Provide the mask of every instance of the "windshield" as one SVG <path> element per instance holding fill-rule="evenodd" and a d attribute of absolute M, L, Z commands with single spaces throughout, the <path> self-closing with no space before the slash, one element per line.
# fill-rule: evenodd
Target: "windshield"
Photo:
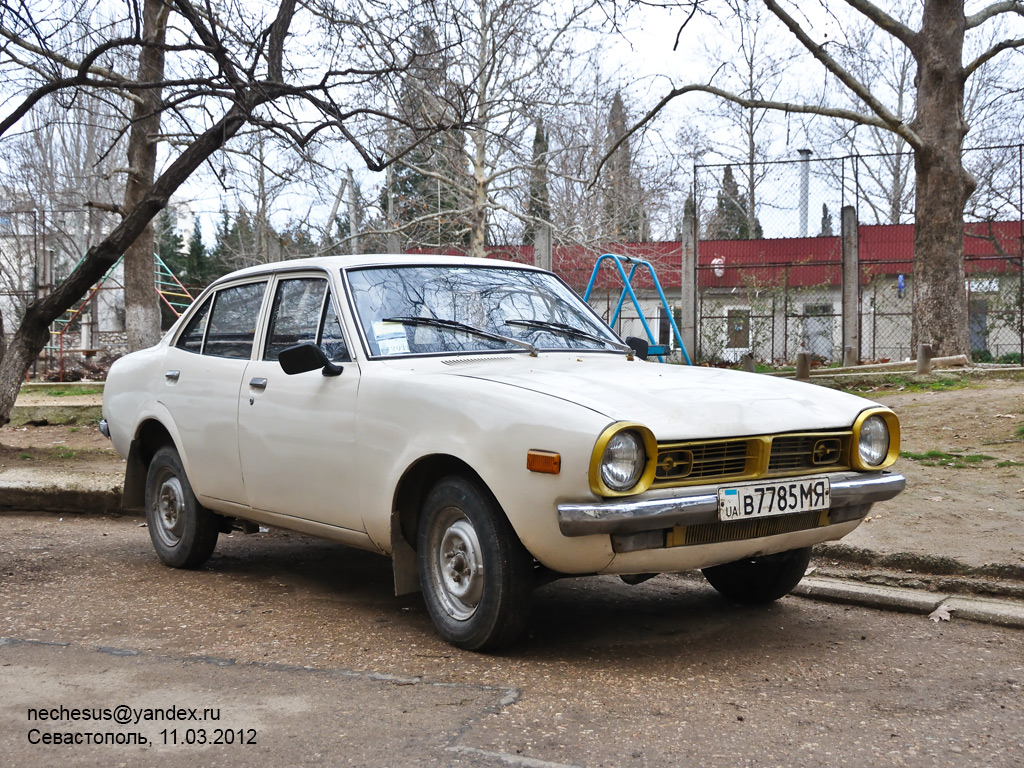
<path fill-rule="evenodd" d="M 407 265 L 350 270 L 347 274 L 360 324 L 373 356 L 386 356 L 464 352 L 522 351 L 524 346 L 544 350 L 579 350 L 620 351 L 624 346 L 567 285 L 548 273 L 497 267 L 429 265 Z"/>

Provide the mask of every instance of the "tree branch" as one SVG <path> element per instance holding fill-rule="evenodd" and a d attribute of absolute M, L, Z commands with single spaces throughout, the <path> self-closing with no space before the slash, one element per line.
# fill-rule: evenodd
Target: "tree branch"
<path fill-rule="evenodd" d="M 918 34 L 896 19 L 887 14 L 868 0 L 845 0 L 848 4 L 867 18 L 882 30 L 899 40 L 912 50 L 916 47 Z"/>
<path fill-rule="evenodd" d="M 84 203 L 84 207 L 108 212 L 120 215 L 123 215 L 120 204 L 114 203 L 107 203 L 99 201 L 87 200 Z"/>
<path fill-rule="evenodd" d="M 879 119 L 881 123 L 867 123 L 862 120 L 856 120 L 864 124 L 878 126 L 898 134 L 906 140 L 916 149 L 921 147 L 922 143 L 918 135 L 907 126 L 871 94 L 870 90 L 849 73 L 818 44 L 810 38 L 800 25 L 773 0 L 764 0 L 767 7 L 797 38 L 804 47 L 830 72 L 852 91 Z M 803 110 L 808 113 L 842 117 L 852 119 L 847 115 L 835 115 L 817 108 Z M 882 14 L 865 0 L 846 0 L 853 5 L 861 4 L 866 8 L 872 8 L 877 13 Z M 894 25 L 901 26 L 893 20 Z M 914 46 L 908 45 L 912 51 Z"/>
<path fill-rule="evenodd" d="M 283 82 L 283 62 L 284 44 L 295 9 L 295 0 L 282 0 L 277 16 L 270 26 L 268 31 L 269 42 L 267 54 L 268 60 L 268 80 L 277 83 Z"/>
<path fill-rule="evenodd" d="M 969 30 L 979 27 L 987 21 L 996 16 L 1005 13 L 1012 13 L 1024 16 L 1024 4 L 1018 0 L 1002 0 L 1004 1 L 995 3 L 970 16 L 966 17 L 966 24 L 965 28 Z"/>
<path fill-rule="evenodd" d="M 794 114 L 810 114 L 847 120 L 858 124 L 888 130 L 893 130 L 891 125 L 879 117 L 846 109 L 754 99 L 749 99 L 710 85 L 695 84 L 673 89 L 664 97 L 638 122 L 626 131 L 608 150 L 600 161 L 595 171 L 595 175 L 589 186 L 593 187 L 602 168 L 619 147 L 651 121 L 674 99 L 689 93 L 699 92 L 713 95 L 748 109 L 762 109 Z M 905 124 L 899 123 L 900 130 L 894 131 L 914 147 L 921 144 L 920 138 Z"/>
<path fill-rule="evenodd" d="M 90 52 L 81 62 L 77 62 L 61 54 L 27 42 L 6 28 L 0 26 L 0 37 L 6 38 L 23 50 L 40 56 L 66 69 L 76 72 L 83 76 L 88 73 L 100 76 L 122 84 L 132 82 L 128 79 L 108 68 L 96 66 L 94 62 L 106 51 L 119 47 L 140 45 L 142 41 L 136 37 L 120 38 L 103 42 Z"/>
<path fill-rule="evenodd" d="M 964 69 L 965 77 L 971 75 L 986 63 L 1005 50 L 1018 49 L 1024 47 L 1024 38 L 1018 38 L 1018 39 L 1002 41 L 986 51 L 973 61 L 968 64 Z"/>

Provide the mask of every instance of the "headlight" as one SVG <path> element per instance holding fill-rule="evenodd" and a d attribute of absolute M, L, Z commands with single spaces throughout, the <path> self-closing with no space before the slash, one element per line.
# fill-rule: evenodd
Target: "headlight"
<path fill-rule="evenodd" d="M 873 415 L 866 419 L 861 426 L 858 447 L 861 462 L 869 466 L 877 467 L 887 458 L 889 450 L 889 432 L 884 420 L 879 415 Z"/>
<path fill-rule="evenodd" d="M 861 471 L 882 469 L 894 463 L 899 455 L 900 435 L 899 421 L 893 412 L 884 408 L 876 408 L 862 412 L 855 423 L 853 431 L 856 442 L 856 449 L 851 461 L 853 468 Z"/>
<path fill-rule="evenodd" d="M 597 496 L 611 497 L 637 494 L 646 491 L 654 480 L 657 455 L 657 442 L 651 430 L 641 424 L 630 422 L 618 422 L 609 426 L 596 441 L 590 463 L 589 478 L 591 490 Z"/>
<path fill-rule="evenodd" d="M 631 430 L 625 430 L 615 434 L 608 442 L 601 461 L 601 477 L 605 484 L 614 491 L 627 491 L 636 484 L 643 472 L 646 462 L 646 454 L 643 441 L 639 434 Z"/>

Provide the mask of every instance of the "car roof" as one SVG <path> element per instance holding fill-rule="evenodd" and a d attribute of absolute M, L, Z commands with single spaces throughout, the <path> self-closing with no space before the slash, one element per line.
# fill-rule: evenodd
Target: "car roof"
<path fill-rule="evenodd" d="M 433 265 L 448 266 L 478 266 L 538 270 L 535 266 L 505 260 L 449 255 L 421 254 L 356 254 L 347 255 L 304 258 L 268 263 L 245 268 L 224 276 L 216 281 L 218 283 L 240 277 L 276 272 L 284 270 L 321 269 L 328 271 L 370 266 Z"/>

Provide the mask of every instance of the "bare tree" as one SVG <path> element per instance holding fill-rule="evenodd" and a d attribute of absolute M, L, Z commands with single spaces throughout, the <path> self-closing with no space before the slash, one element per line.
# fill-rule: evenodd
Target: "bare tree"
<path fill-rule="evenodd" d="M 914 220 L 914 178 L 912 149 L 902 136 L 882 128 L 837 120 L 811 121 L 808 125 L 811 146 L 830 146 L 846 152 L 855 164 L 856 194 L 863 216 L 868 215 L 877 224 L 895 224 Z M 1021 116 L 1020 100 L 1012 96 L 1018 73 L 1010 56 L 991 59 L 967 81 L 964 99 L 965 122 L 971 127 L 964 146 L 974 147 L 965 153 L 964 164 L 978 184 L 968 206 L 968 214 L 979 215 L 1006 191 L 998 188 L 999 169 L 1005 165 L 1006 151 L 987 148 L 1018 142 Z M 908 48 L 863 16 L 845 27 L 843 44 L 835 46 L 835 57 L 868 89 L 889 104 L 894 116 L 907 123 L 914 119 L 916 63 Z M 965 39 L 965 58 L 974 59 L 1005 36 L 1004 26 L 995 21 Z M 920 3 L 901 0 L 889 12 L 903 24 L 913 24 Z M 858 98 L 847 90 L 837 95 L 851 110 L 857 108 Z M 842 183 L 835 163 L 822 166 L 833 182 Z"/>
<path fill-rule="evenodd" d="M 449 240 L 465 240 L 465 249 L 472 255 L 483 256 L 493 228 L 506 229 L 501 239 L 510 242 L 522 236 L 511 228 L 521 227 L 523 191 L 528 187 L 532 163 L 532 143 L 536 119 L 550 122 L 549 114 L 557 105 L 574 101 L 573 89 L 565 83 L 580 71 L 572 62 L 572 33 L 581 29 L 595 0 L 585 0 L 564 8 L 539 0 L 457 0 L 449 4 L 449 23 L 436 31 L 439 50 L 447 51 L 460 39 L 462 56 L 446 56 L 446 84 L 470 95 L 471 118 L 463 134 L 440 145 L 427 162 L 410 153 L 402 162 L 408 170 L 437 185 L 437 206 L 423 205 L 420 213 L 394 224 L 407 231 L 444 217 L 446 224 L 459 223 L 447 236 Z M 439 105 L 425 104 L 426 111 L 444 114 L 447 99 Z"/>
<path fill-rule="evenodd" d="M 4 262 L 0 281 L 10 290 L 16 281 L 25 296 L 67 274 L 104 229 L 116 220 L 113 213 L 90 204 L 94 201 L 111 201 L 124 165 L 122 133 L 125 122 L 114 105 L 92 94 L 82 93 L 68 99 L 51 99 L 40 105 L 0 145 L 0 173 L 4 179 L 3 206 L 12 208 L 11 237 L 4 238 Z M 20 319 L 25 301 L 13 308 Z"/>
<path fill-rule="evenodd" d="M 785 43 L 772 36 L 770 26 L 766 24 L 767 11 L 760 5 L 739 0 L 724 0 L 729 12 L 729 23 L 721 25 L 721 37 L 705 45 L 710 61 L 721 62 L 714 76 L 714 83 L 747 99 L 774 100 L 778 98 L 792 51 Z M 772 122 L 776 116 L 771 110 L 746 108 L 729 100 L 716 100 L 713 107 L 701 112 L 726 124 L 729 129 L 715 145 L 715 152 L 736 169 L 739 177 L 738 188 L 743 190 L 742 197 L 730 202 L 740 206 L 746 219 L 745 232 L 754 233 L 761 228 L 757 218 L 760 205 L 758 188 L 768 175 L 769 148 L 779 128 Z"/>
<path fill-rule="evenodd" d="M 683 203 L 690 189 L 692 161 L 707 150 L 701 132 L 690 123 L 672 135 L 664 136 L 652 128 L 630 135 L 628 164 L 615 157 L 616 162 L 601 164 L 610 146 L 617 143 L 618 136 L 611 129 L 615 94 L 620 92 L 627 115 L 634 97 L 620 91 L 622 85 L 599 75 L 600 53 L 583 60 L 585 71 L 591 73 L 588 83 L 583 77 L 576 81 L 574 99 L 552 110 L 545 123 L 548 141 L 548 173 L 552 230 L 558 242 L 603 250 L 616 241 L 629 240 L 641 233 L 652 239 L 676 237 L 683 214 Z M 630 234 L 616 220 L 616 211 L 633 211 L 637 225 Z M 630 182 L 617 189 L 607 169 L 620 170 L 627 165 Z M 644 83 L 637 83 L 636 89 L 650 87 Z"/>
<path fill-rule="evenodd" d="M 48 341 L 50 323 L 94 284 L 143 232 L 174 192 L 246 125 L 256 126 L 304 148 L 325 141 L 343 141 L 371 170 L 380 170 L 403 152 L 394 150 L 390 159 L 376 139 L 396 117 L 386 110 L 398 75 L 409 67 L 407 7 L 395 8 L 385 0 L 354 0 L 351 4 L 328 0 L 230 1 L 199 6 L 188 0 L 165 0 L 167 36 L 162 41 L 143 33 L 144 12 L 139 0 L 124 0 L 120 9 L 105 1 L 80 0 L 62 10 L 76 19 L 90 19 L 110 11 L 130 20 L 127 25 L 110 24 L 105 40 L 76 58 L 69 57 L 61 33 L 69 28 L 68 17 L 52 19 L 52 4 L 27 2 L 1 18 L 0 68 L 14 97 L 8 99 L 9 110 L 0 121 L 0 139 L 48 99 L 83 92 L 126 94 L 135 104 L 146 103 L 145 94 L 159 94 L 158 99 L 134 114 L 137 121 L 158 112 L 163 132 L 170 130 L 165 120 L 174 117 L 178 134 L 174 152 L 139 195 L 125 195 L 120 222 L 88 250 L 75 270 L 48 295 L 30 303 L 0 362 L 0 422 L 5 424 L 26 371 Z M 158 48 L 166 58 L 162 79 L 156 81 L 120 74 L 116 52 L 138 62 L 141 49 Z M 462 123 L 462 113 L 457 111 L 448 122 L 420 126 L 424 136 Z M 321 34 L 298 37 L 290 33 L 297 16 L 304 27 L 318 29 Z M 422 2 L 423 14 L 438 10 L 435 3 Z M 147 132 L 147 145 L 155 139 Z"/>
<path fill-rule="evenodd" d="M 857 98 L 853 108 L 824 100 L 790 101 L 750 98 L 704 82 L 672 88 L 639 124 L 645 124 L 672 101 L 688 93 L 705 92 L 744 107 L 837 118 L 887 131 L 901 137 L 913 151 L 916 177 L 913 340 L 930 341 L 939 355 L 969 353 L 967 298 L 964 283 L 963 214 L 976 182 L 963 165 L 963 142 L 969 127 L 964 115 L 966 84 L 988 61 L 1024 48 L 1024 37 L 1003 36 L 965 63 L 964 46 L 967 34 L 1007 17 L 1024 17 L 1024 3 L 1002 0 L 966 16 L 964 0 L 923 0 L 917 25 L 902 22 L 869 0 L 846 0 L 845 4 L 904 47 L 915 61 L 917 87 L 912 121 L 905 121 L 882 94 L 875 93 L 832 53 L 830 42 L 813 32 L 813 26 L 794 4 L 781 0 L 763 0 L 769 11 L 836 83 Z M 840 4 L 822 0 L 827 13 Z"/>

